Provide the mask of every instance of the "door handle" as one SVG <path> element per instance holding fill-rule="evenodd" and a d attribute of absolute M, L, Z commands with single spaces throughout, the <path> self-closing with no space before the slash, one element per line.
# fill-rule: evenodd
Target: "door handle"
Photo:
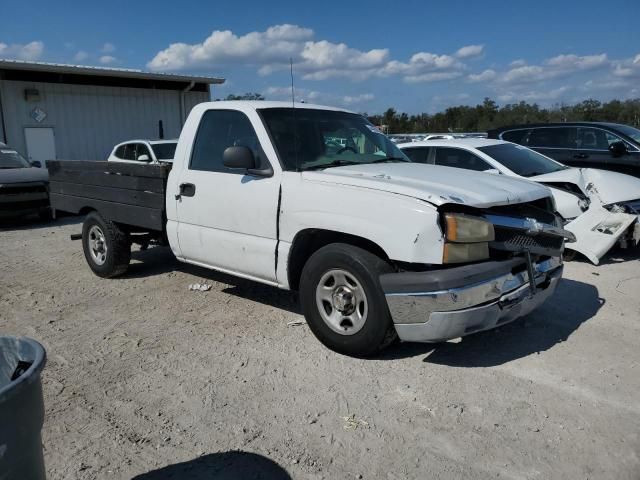
<path fill-rule="evenodd" d="M 196 191 L 196 187 L 194 184 L 190 183 L 183 183 L 179 185 L 179 192 L 176 196 L 175 194 L 175 199 L 178 200 L 183 196 L 188 197 L 192 197 L 194 196 Z"/>
<path fill-rule="evenodd" d="M 580 159 L 584 159 L 589 158 L 589 155 L 585 153 L 575 153 L 573 156 L 573 158 Z"/>

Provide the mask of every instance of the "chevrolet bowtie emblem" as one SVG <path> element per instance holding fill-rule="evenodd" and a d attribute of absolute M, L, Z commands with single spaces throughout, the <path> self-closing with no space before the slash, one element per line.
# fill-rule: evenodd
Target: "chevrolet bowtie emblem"
<path fill-rule="evenodd" d="M 524 224 L 525 222 L 525 228 L 527 229 L 527 233 L 533 234 L 537 234 L 542 232 L 544 228 L 542 223 L 538 222 L 536 219 L 530 218 L 526 218 Z"/>

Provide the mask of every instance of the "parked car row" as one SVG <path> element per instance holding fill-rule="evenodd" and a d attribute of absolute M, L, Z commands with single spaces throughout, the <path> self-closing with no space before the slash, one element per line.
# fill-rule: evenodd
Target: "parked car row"
<path fill-rule="evenodd" d="M 569 166 L 605 169 L 640 176 L 640 130 L 626 125 L 601 122 L 574 122 L 568 123 L 520 125 L 491 130 L 488 133 L 489 138 L 500 139 L 524 145 L 560 162 Z"/>
<path fill-rule="evenodd" d="M 617 243 L 622 246 L 635 245 L 640 241 L 640 224 L 637 219 L 640 212 L 640 179 L 620 173 L 590 168 L 579 168 L 569 167 L 526 147 L 501 140 L 485 139 L 462 139 L 458 140 L 435 140 L 407 143 L 398 146 L 415 162 L 525 178 L 550 187 L 554 197 L 557 212 L 561 215 L 564 227 L 576 235 L 576 242 L 569 244 L 567 248 L 582 254 L 595 264 Z"/>

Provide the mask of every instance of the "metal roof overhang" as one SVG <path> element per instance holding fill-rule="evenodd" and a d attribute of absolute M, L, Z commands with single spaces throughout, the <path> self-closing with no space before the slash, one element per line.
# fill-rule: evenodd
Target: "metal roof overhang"
<path fill-rule="evenodd" d="M 147 72 L 135 69 L 97 67 L 66 64 L 61 64 L 41 62 L 31 62 L 16 60 L 0 59 L 0 71 L 23 71 L 49 73 L 54 74 L 120 78 L 167 82 L 179 82 L 207 84 L 221 84 L 225 82 L 225 78 L 152 72 Z"/>

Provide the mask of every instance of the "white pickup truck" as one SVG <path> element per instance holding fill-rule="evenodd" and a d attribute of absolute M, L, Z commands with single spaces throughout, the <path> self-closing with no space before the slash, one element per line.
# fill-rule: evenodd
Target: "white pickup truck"
<path fill-rule="evenodd" d="M 561 277 L 564 241 L 573 235 L 561 228 L 549 189 L 525 180 L 411 162 L 393 143 L 362 116 L 344 110 L 305 104 L 242 101 L 201 103 L 192 110 L 181 133 L 172 168 L 101 162 L 49 162 L 52 208 L 86 215 L 81 236 L 87 263 L 97 275 L 110 278 L 126 272 L 133 242 L 146 246 L 152 240 L 168 244 L 179 260 L 299 292 L 302 310 L 311 330 L 323 344 L 338 352 L 359 356 L 372 355 L 398 336 L 403 341 L 437 342 L 496 327 L 532 311 L 553 293 Z"/>

